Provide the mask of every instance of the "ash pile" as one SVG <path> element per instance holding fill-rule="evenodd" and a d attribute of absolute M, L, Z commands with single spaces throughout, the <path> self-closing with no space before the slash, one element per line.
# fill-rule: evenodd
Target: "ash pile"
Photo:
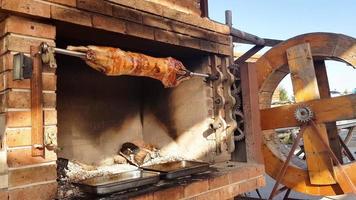
<path fill-rule="evenodd" d="M 181 161 L 185 158 L 175 155 L 161 155 L 159 149 L 153 145 L 147 144 L 141 141 L 135 141 L 133 142 L 128 142 L 123 144 L 118 152 L 118 154 L 103 160 L 97 165 L 91 165 L 74 160 L 70 160 L 58 157 L 57 164 L 58 190 L 57 199 L 74 199 L 87 196 L 75 185 L 80 182 L 91 178 L 137 170 L 139 167 L 176 161 Z"/>

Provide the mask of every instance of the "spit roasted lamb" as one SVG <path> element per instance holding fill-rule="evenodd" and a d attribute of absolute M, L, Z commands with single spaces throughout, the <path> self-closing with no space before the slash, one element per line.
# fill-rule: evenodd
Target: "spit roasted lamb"
<path fill-rule="evenodd" d="M 95 46 L 89 45 L 91 46 L 68 46 L 67 50 L 77 51 L 86 53 L 86 63 L 91 67 L 109 76 L 128 75 L 150 77 L 161 81 L 165 87 L 174 87 L 178 85 L 183 81 L 190 78 L 191 72 L 187 70 L 181 62 L 171 57 L 165 58 L 157 58 L 142 54 L 122 50 L 118 48 Z"/>

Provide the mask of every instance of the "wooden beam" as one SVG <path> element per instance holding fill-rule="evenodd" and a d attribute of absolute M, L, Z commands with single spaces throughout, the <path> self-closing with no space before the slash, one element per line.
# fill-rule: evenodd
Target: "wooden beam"
<path fill-rule="evenodd" d="M 304 43 L 288 48 L 286 52 L 294 91 L 296 102 L 302 102 L 315 99 L 320 99 L 318 87 L 314 67 L 313 60 L 309 43 Z M 332 161 L 328 155 L 328 151 L 323 145 L 322 141 L 314 133 L 313 127 L 304 125 L 303 129 L 301 129 L 303 136 L 304 147 L 310 180 L 311 184 L 320 185 L 324 185 L 335 184 L 336 182 L 333 176 L 333 168 Z M 316 126 L 325 143 L 328 144 L 326 128 L 324 124 L 317 124 Z"/>
<path fill-rule="evenodd" d="M 331 97 L 330 93 L 330 89 L 329 85 L 327 72 L 325 62 L 324 60 L 317 60 L 319 61 L 314 61 L 315 72 L 317 80 L 318 87 L 320 95 L 320 98 L 329 98 Z M 329 141 L 330 147 L 335 155 L 338 159 L 340 163 L 343 163 L 342 154 L 342 150 L 341 145 L 339 139 L 338 130 L 336 124 L 336 122 L 329 122 L 325 124 L 326 126 Z"/>
<path fill-rule="evenodd" d="M 32 154 L 33 157 L 39 156 L 44 157 L 44 132 L 43 128 L 44 118 L 43 114 L 42 79 L 42 64 L 40 55 L 38 54 L 39 50 L 39 47 L 31 46 L 31 56 L 33 59 L 33 71 L 31 79 L 31 118 L 32 134 L 31 135 Z"/>
<path fill-rule="evenodd" d="M 295 110 L 299 107 L 303 105 L 307 106 L 313 110 L 314 114 L 314 119 L 316 123 L 324 123 L 336 121 L 341 120 L 345 120 L 352 119 L 356 118 L 356 94 L 352 94 L 338 97 L 315 100 L 298 103 L 290 105 L 264 109 L 260 111 L 261 113 L 261 124 L 262 130 L 267 130 L 288 127 L 295 127 L 301 124 L 295 119 L 294 114 Z"/>
<path fill-rule="evenodd" d="M 240 66 L 241 78 L 241 86 L 243 99 L 244 105 L 243 103 L 244 117 L 244 130 L 246 139 L 247 161 L 251 162 L 264 163 L 261 150 L 262 140 L 262 135 L 260 121 L 260 116 L 258 102 L 258 92 L 256 72 L 256 67 L 254 63 L 245 63 Z"/>

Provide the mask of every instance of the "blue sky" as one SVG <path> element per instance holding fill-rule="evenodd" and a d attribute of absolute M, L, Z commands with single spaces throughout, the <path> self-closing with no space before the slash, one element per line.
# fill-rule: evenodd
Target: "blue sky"
<path fill-rule="evenodd" d="M 270 0 L 266 1 L 248 0 L 209 0 L 209 14 L 211 19 L 224 23 L 225 19 L 225 10 L 232 10 L 233 16 L 233 26 L 239 29 L 256 35 L 262 37 L 280 39 L 284 40 L 300 34 L 311 32 L 329 32 L 340 33 L 356 37 L 356 0 Z M 328 62 L 327 67 L 331 89 L 336 89 L 342 91 L 346 89 L 351 90 L 356 87 L 356 69 L 334 62 Z M 285 80 L 284 82 L 287 89 L 291 87 Z M 241 47 L 239 49 L 247 49 Z"/>

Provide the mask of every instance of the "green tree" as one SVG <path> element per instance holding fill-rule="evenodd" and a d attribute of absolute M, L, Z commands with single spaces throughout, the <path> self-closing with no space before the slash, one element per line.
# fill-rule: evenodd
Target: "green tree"
<path fill-rule="evenodd" d="M 279 90 L 279 100 L 282 101 L 289 101 L 289 99 L 286 89 L 282 87 L 280 87 Z"/>

